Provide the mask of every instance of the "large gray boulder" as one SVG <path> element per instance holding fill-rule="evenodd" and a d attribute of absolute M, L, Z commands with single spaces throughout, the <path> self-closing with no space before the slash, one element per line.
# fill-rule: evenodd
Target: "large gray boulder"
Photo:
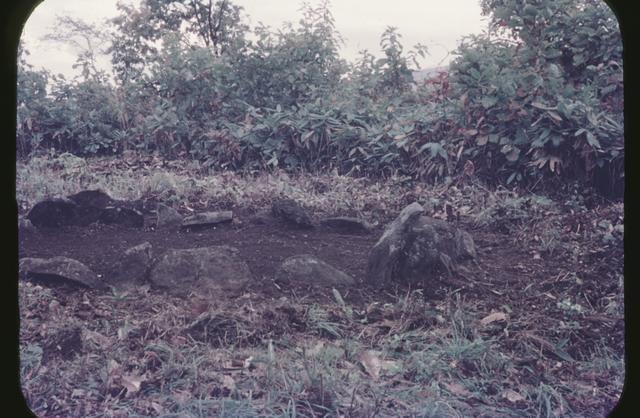
<path fill-rule="evenodd" d="M 168 250 L 152 268 L 150 272 L 149 279 L 154 286 L 176 295 L 185 296 L 192 292 L 211 296 L 226 293 L 237 294 L 253 278 L 246 262 L 239 257 L 239 251 L 235 248 L 228 246 L 213 246 L 207 247 L 181 250 L 175 249 Z"/>
<path fill-rule="evenodd" d="M 152 245 L 148 242 L 144 242 L 125 251 L 121 259 L 116 264 L 109 275 L 106 277 L 106 281 L 111 285 L 118 288 L 125 287 L 135 284 L 141 284 L 146 280 L 153 261 L 152 254 Z"/>
<path fill-rule="evenodd" d="M 288 224 L 296 228 L 307 229 L 314 228 L 310 217 L 307 213 L 297 202 L 292 199 L 284 198 L 275 200 L 272 204 L 272 213 L 275 217 Z"/>
<path fill-rule="evenodd" d="M 19 260 L 19 270 L 22 277 L 37 280 L 45 284 L 57 284 L 61 282 L 66 282 L 72 284 L 79 285 L 95 289 L 104 289 L 106 286 L 100 279 L 97 274 L 92 271 L 84 264 L 76 260 L 64 257 L 42 258 L 30 258 L 26 257 Z"/>
<path fill-rule="evenodd" d="M 405 279 L 423 279 L 427 275 L 441 271 L 452 273 L 457 262 L 478 257 L 473 239 L 469 233 L 459 229 L 445 221 L 421 215 L 407 233 L 406 245 L 399 263 L 398 270 L 399 276 Z"/>
<path fill-rule="evenodd" d="M 305 254 L 289 257 L 283 262 L 276 274 L 276 279 L 288 282 L 293 282 L 318 286 L 334 286 L 351 285 L 355 284 L 355 280 L 350 276 L 321 260 L 311 255 Z"/>
<path fill-rule="evenodd" d="M 182 228 L 187 229 L 198 229 L 210 227 L 223 223 L 230 223 L 233 219 L 233 215 L 232 211 L 215 211 L 213 212 L 203 212 L 184 218 L 182 222 Z"/>
<path fill-rule="evenodd" d="M 407 243 L 408 238 L 407 233 L 413 226 L 424 210 L 419 203 L 414 202 L 403 209 L 395 220 L 390 223 L 386 228 L 382 236 L 370 251 L 368 261 L 366 279 L 368 282 L 376 286 L 383 286 L 387 284 L 392 280 L 396 270 L 398 262 Z"/>

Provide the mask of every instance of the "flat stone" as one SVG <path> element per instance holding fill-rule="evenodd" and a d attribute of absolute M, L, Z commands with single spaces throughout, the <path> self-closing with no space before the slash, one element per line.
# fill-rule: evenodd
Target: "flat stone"
<path fill-rule="evenodd" d="M 285 260 L 281 265 L 275 277 L 279 280 L 290 281 L 305 284 L 323 286 L 330 286 L 351 285 L 355 284 L 355 280 L 350 276 L 321 260 L 311 255 L 304 254 L 290 257 Z"/>
<path fill-rule="evenodd" d="M 325 226 L 340 232 L 347 233 L 368 233 L 372 230 L 373 226 L 365 220 L 357 218 L 351 217 L 330 217 L 330 218 L 321 219 L 320 223 Z"/>
<path fill-rule="evenodd" d="M 149 279 L 153 285 L 175 295 L 185 296 L 192 292 L 214 296 L 227 292 L 235 294 L 240 292 L 243 287 L 252 279 L 252 275 L 246 262 L 239 257 L 239 251 L 235 248 L 228 246 L 214 246 L 210 247 L 187 249 L 169 249 L 152 268 L 150 273 Z"/>
<path fill-rule="evenodd" d="M 22 258 L 19 262 L 19 270 L 22 277 L 34 279 L 46 284 L 59 284 L 61 281 L 96 289 L 102 289 L 106 286 L 95 273 L 82 263 L 76 260 L 60 256 L 46 259 L 44 258 Z"/>
<path fill-rule="evenodd" d="M 407 240 L 407 231 L 412 227 L 423 212 L 422 206 L 418 203 L 414 202 L 403 209 L 395 220 L 390 223 L 386 228 L 382 236 L 370 251 L 368 261 L 366 277 L 367 281 L 377 286 L 381 287 L 388 284 L 393 280 L 396 269 Z"/>
<path fill-rule="evenodd" d="M 214 212 L 204 212 L 200 213 L 184 218 L 182 222 L 182 228 L 203 228 L 217 225 L 218 224 L 231 222 L 233 219 L 233 211 L 216 211 Z"/>

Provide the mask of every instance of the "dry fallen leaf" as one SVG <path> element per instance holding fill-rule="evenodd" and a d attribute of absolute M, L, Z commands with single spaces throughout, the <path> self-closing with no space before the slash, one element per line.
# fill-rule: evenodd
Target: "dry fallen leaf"
<path fill-rule="evenodd" d="M 307 354 L 312 357 L 316 356 L 324 349 L 325 345 L 323 341 L 320 341 L 312 347 L 306 350 L 306 354 Z"/>
<path fill-rule="evenodd" d="M 525 400 L 525 398 L 521 395 L 513 390 L 509 389 L 507 389 L 502 393 L 502 397 L 513 403 L 521 402 Z"/>
<path fill-rule="evenodd" d="M 379 358 L 374 352 L 370 351 L 365 351 L 359 355 L 359 360 L 368 374 L 376 380 L 379 376 L 381 368 L 381 363 Z"/>
<path fill-rule="evenodd" d="M 382 370 L 388 371 L 397 368 L 397 362 L 390 360 L 381 360 L 378 353 L 369 350 L 364 352 L 359 355 L 359 360 L 366 372 L 375 379 L 379 378 L 380 374 Z"/>
<path fill-rule="evenodd" d="M 123 387 L 127 389 L 127 393 L 126 396 L 130 396 L 136 393 L 140 390 L 141 384 L 143 382 L 146 380 L 146 377 L 133 374 L 123 374 L 121 377 L 121 383 Z"/>
<path fill-rule="evenodd" d="M 482 326 L 486 326 L 489 324 L 493 322 L 500 321 L 506 321 L 507 318 L 505 313 L 501 312 L 495 312 L 488 315 L 479 321 Z"/>
<path fill-rule="evenodd" d="M 451 383 L 443 382 L 443 385 L 446 389 L 448 391 L 452 394 L 457 396 L 466 397 L 471 397 L 472 395 L 465 387 L 458 383 Z"/>
<path fill-rule="evenodd" d="M 222 386 L 230 391 L 232 391 L 236 389 L 236 385 L 234 380 L 231 376 L 227 375 L 223 375 L 222 380 Z"/>

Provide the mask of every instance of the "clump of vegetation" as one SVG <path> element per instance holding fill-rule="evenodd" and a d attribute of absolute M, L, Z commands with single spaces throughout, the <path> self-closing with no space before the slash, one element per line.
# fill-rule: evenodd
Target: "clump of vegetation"
<path fill-rule="evenodd" d="M 328 2 L 304 6 L 300 23 L 286 25 L 277 32 L 266 26 L 248 27 L 241 8 L 228 0 L 215 1 L 144 0 L 139 7 L 120 5 L 121 14 L 110 22 L 110 36 L 99 35 L 107 47 L 102 51 L 88 41 L 102 33 L 98 28 L 67 18 L 60 20 L 59 31 L 50 38 L 85 45 L 77 62 L 83 73 L 71 80 L 29 67 L 22 49 L 19 58 L 17 147 L 19 157 L 33 156 L 51 149 L 86 156 L 120 154 L 127 150 L 156 152 L 168 158 L 192 159 L 216 170 L 260 170 L 276 167 L 290 172 L 336 170 L 341 174 L 376 177 L 398 175 L 434 182 L 458 177 L 468 162 L 473 162 L 476 176 L 489 183 L 546 187 L 572 179 L 599 187 L 601 191 L 621 195 L 623 182 L 622 47 L 615 17 L 601 0 L 545 1 L 537 5 L 483 0 L 482 6 L 491 23 L 487 34 L 463 40 L 449 69 L 436 78 L 416 86 L 411 74 L 417 67 L 416 58 L 428 52 L 422 44 L 406 51 L 396 28 L 388 27 L 381 36 L 382 58 L 364 50 L 359 61 L 350 64 L 339 57 L 340 35 L 336 30 Z M 114 78 L 95 67 L 95 58 L 102 52 L 111 53 Z"/>

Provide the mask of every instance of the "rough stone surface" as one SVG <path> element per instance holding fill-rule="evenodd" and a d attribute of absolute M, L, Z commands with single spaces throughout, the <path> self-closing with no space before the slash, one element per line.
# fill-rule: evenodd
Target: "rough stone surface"
<path fill-rule="evenodd" d="M 68 196 L 68 199 L 73 200 L 78 206 L 93 207 L 103 209 L 114 204 L 115 201 L 108 194 L 101 190 L 97 189 L 93 190 L 87 190 Z"/>
<path fill-rule="evenodd" d="M 144 227 L 144 217 L 142 213 L 134 209 L 123 207 L 107 207 L 101 211 L 98 221 L 105 224 L 116 224 L 131 227 Z"/>
<path fill-rule="evenodd" d="M 173 208 L 161 203 L 157 203 L 156 214 L 157 218 L 156 227 L 158 229 L 163 229 L 174 230 L 179 229 L 182 224 L 183 219 L 181 215 Z"/>
<path fill-rule="evenodd" d="M 263 209 L 258 211 L 253 215 L 249 219 L 253 224 L 262 225 L 268 224 L 274 221 L 274 218 L 271 211 L 267 209 Z"/>
<path fill-rule="evenodd" d="M 407 233 L 407 242 L 399 268 L 400 276 L 406 279 L 421 278 L 430 273 L 444 270 L 450 273 L 455 269 L 455 262 L 476 257 L 475 245 L 470 234 L 453 226 L 445 221 L 425 216 L 421 216 Z"/>
<path fill-rule="evenodd" d="M 414 202 L 403 209 L 395 220 L 390 223 L 386 228 L 382 236 L 370 251 L 368 261 L 366 279 L 371 283 L 377 286 L 383 286 L 387 284 L 392 280 L 396 270 L 397 264 L 408 239 L 407 233 L 423 212 L 422 206 L 418 203 Z"/>
<path fill-rule="evenodd" d="M 112 273 L 106 277 L 108 284 L 118 287 L 121 287 L 133 284 L 141 284 L 146 280 L 153 261 L 152 254 L 152 245 L 148 242 L 144 242 L 125 251 L 122 258 L 113 269 Z"/>
<path fill-rule="evenodd" d="M 314 228 L 310 217 L 304 209 L 295 201 L 291 199 L 277 199 L 272 204 L 272 214 L 277 218 L 292 226 L 299 228 L 307 229 Z"/>
<path fill-rule="evenodd" d="M 188 295 L 192 291 L 199 294 L 205 294 L 218 295 L 222 292 L 238 293 L 252 278 L 248 265 L 238 255 L 239 251 L 235 248 L 227 246 L 215 246 L 199 248 L 178 250 L 174 249 L 168 250 L 152 268 L 150 274 L 149 279 L 154 286 L 166 290 L 170 293 L 182 296 Z"/>
<path fill-rule="evenodd" d="M 305 254 L 289 257 L 283 262 L 276 274 L 276 279 L 286 281 L 290 281 L 305 284 L 323 286 L 350 285 L 355 284 L 355 280 L 350 276 L 321 260 L 311 255 Z"/>
<path fill-rule="evenodd" d="M 370 223 L 362 219 L 350 217 L 330 217 L 330 218 L 321 219 L 320 223 L 325 226 L 336 231 L 344 233 L 369 233 L 373 227 Z"/>
<path fill-rule="evenodd" d="M 67 197 L 76 204 L 75 213 L 72 223 L 78 225 L 85 226 L 98 221 L 100 218 L 104 209 L 115 202 L 111 197 L 101 190 L 86 190 Z"/>
<path fill-rule="evenodd" d="M 91 288 L 98 289 L 102 289 L 106 287 L 97 275 L 86 266 L 80 262 L 76 260 L 64 257 L 54 257 L 49 259 L 39 258 L 22 258 L 19 262 L 19 268 L 20 272 L 23 277 L 37 280 L 45 284 L 49 283 L 54 284 L 62 282 L 68 282 L 72 284 L 77 284 Z"/>
<path fill-rule="evenodd" d="M 28 213 L 27 217 L 33 225 L 39 228 L 42 227 L 57 227 L 74 224 L 75 220 L 77 204 L 70 199 L 62 198 L 50 198 L 37 203 Z"/>
<path fill-rule="evenodd" d="M 213 212 L 206 212 L 200 213 L 184 218 L 182 222 L 182 228 L 188 229 L 197 228 L 204 228 L 214 226 L 221 223 L 227 223 L 233 221 L 233 215 L 232 211 L 215 211 Z"/>

